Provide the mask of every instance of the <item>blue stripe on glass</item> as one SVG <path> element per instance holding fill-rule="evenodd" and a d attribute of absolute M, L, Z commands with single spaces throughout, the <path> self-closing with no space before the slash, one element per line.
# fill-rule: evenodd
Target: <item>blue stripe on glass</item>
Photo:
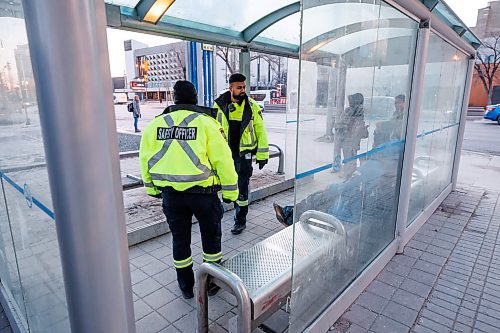
<path fill-rule="evenodd" d="M 404 145 L 406 140 L 399 140 L 397 141 L 389 142 L 378 147 L 357 155 L 352 156 L 343 160 L 341 164 L 345 164 L 357 159 L 372 155 L 383 150 L 399 145 Z M 332 163 L 301 173 L 297 174 L 295 178 L 298 180 L 306 177 L 329 169 L 333 167 Z M 430 131 L 417 135 L 417 139 L 422 137 L 459 125 L 458 121 L 457 123 L 447 125 L 441 128 Z"/>
<path fill-rule="evenodd" d="M 52 219 L 54 220 L 55 218 L 54 212 L 50 210 L 50 209 L 37 199 L 34 197 L 32 197 L 33 203 Z M 3 173 L 0 173 L 0 177 L 6 180 L 7 184 L 8 183 L 24 196 L 25 193 L 23 188 L 20 186 L 14 181 L 9 177 Z"/>

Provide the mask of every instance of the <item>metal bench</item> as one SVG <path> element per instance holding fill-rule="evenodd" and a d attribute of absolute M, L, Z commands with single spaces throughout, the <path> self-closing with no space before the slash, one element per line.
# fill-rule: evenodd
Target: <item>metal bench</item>
<path fill-rule="evenodd" d="M 424 157 L 423 156 L 415 158 L 412 177 L 412 182 L 411 186 L 413 187 L 422 186 L 429 175 L 439 170 L 438 162 L 430 157 Z"/>
<path fill-rule="evenodd" d="M 292 290 L 292 259 L 294 264 L 294 274 L 304 272 L 324 256 L 334 256 L 337 264 L 342 266 L 352 251 L 348 247 L 348 238 L 352 228 L 358 228 L 349 225 L 347 233 L 343 224 L 334 216 L 317 211 L 310 210 L 303 213 L 295 226 L 295 235 L 292 227 L 286 228 L 261 242 L 229 259 L 221 264 L 209 263 L 202 263 L 197 272 L 198 308 L 198 333 L 208 333 L 208 309 L 207 282 L 209 278 L 216 284 L 234 295 L 238 301 L 237 332 L 242 333 L 248 333 L 257 327 L 287 302 Z"/>

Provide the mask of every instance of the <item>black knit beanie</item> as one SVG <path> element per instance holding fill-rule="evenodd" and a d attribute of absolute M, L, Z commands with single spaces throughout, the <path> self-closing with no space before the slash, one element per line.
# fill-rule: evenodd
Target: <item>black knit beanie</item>
<path fill-rule="evenodd" d="M 173 88 L 174 102 L 176 104 L 197 104 L 197 92 L 194 86 L 190 81 L 184 80 L 178 80 L 175 84 Z"/>

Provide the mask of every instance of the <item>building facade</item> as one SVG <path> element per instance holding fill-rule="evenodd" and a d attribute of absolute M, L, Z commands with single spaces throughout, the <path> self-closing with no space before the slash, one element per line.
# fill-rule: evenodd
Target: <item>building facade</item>
<path fill-rule="evenodd" d="M 35 80 L 34 80 L 30 57 L 28 44 L 17 46 L 14 52 L 16 63 L 18 78 L 19 93 L 24 103 L 32 103 L 36 102 Z"/>
<path fill-rule="evenodd" d="M 126 75 L 127 81 L 126 88 L 126 92 L 140 95 L 142 99 L 153 100 L 171 100 L 171 95 L 173 84 L 178 80 L 186 79 L 187 61 L 187 42 L 178 42 L 159 46 L 151 47 L 134 40 L 128 40 L 124 42 L 125 51 Z"/>
<path fill-rule="evenodd" d="M 500 1 L 496 0 L 489 2 L 487 7 L 480 9 L 479 8 L 476 27 L 471 28 L 480 39 L 484 38 L 489 37 L 493 35 L 500 35 Z"/>

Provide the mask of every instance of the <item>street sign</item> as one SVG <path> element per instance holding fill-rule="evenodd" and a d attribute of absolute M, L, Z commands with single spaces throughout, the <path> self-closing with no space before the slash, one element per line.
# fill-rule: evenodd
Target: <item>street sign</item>
<path fill-rule="evenodd" d="M 133 81 L 129 83 L 131 84 L 130 85 L 132 89 L 141 89 L 145 88 L 145 83 L 143 82 L 139 82 Z"/>
<path fill-rule="evenodd" d="M 214 46 L 212 45 L 203 43 L 202 45 L 202 49 L 206 51 L 212 51 L 213 53 L 214 49 Z"/>

